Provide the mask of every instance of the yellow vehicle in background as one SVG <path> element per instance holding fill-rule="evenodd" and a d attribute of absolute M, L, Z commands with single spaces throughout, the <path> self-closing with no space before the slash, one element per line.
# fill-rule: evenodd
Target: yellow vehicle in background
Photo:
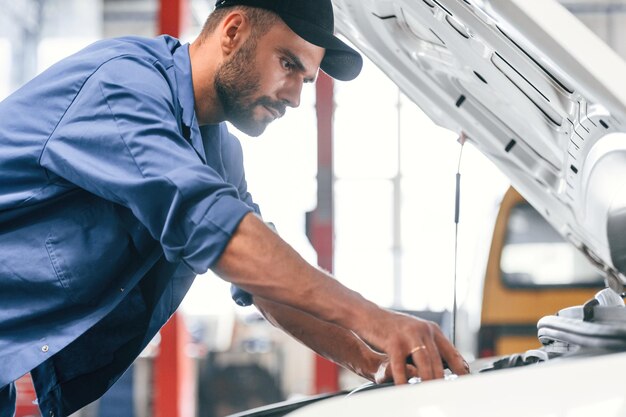
<path fill-rule="evenodd" d="M 478 338 L 478 357 L 484 357 L 505 355 L 539 347 L 536 324 L 542 317 L 553 314 L 565 307 L 583 304 L 605 286 L 602 274 L 586 259 L 583 254 L 562 238 L 547 222 L 512 186 L 504 195 L 495 225 L 484 283 L 480 328 Z"/>

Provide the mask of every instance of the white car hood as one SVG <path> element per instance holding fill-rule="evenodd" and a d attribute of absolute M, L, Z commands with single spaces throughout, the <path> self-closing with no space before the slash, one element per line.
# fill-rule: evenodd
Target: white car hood
<path fill-rule="evenodd" d="M 530 367 L 505 370 L 483 374 L 465 376 L 451 381 L 437 380 L 414 385 L 407 385 L 369 391 L 348 397 L 337 397 L 318 402 L 287 415 L 290 417 L 348 416 L 371 417 L 387 416 L 436 417 L 470 416 L 491 417 L 565 417 L 586 416 L 623 417 L 626 413 L 626 403 L 623 392 L 623 377 L 619 371 L 626 363 L 626 353 L 567 361 L 556 361 Z"/>
<path fill-rule="evenodd" d="M 336 29 L 383 70 L 430 118 L 443 127 L 462 133 L 509 177 L 513 185 L 563 236 L 587 254 L 606 274 L 608 284 L 617 291 L 622 292 L 626 269 L 626 112 L 626 63 L 562 6 L 552 0 L 334 0 Z"/>

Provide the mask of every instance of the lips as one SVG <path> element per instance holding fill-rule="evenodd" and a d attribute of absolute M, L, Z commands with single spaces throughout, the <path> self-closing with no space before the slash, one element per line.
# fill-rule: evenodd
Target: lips
<path fill-rule="evenodd" d="M 272 108 L 268 106 L 263 106 L 272 116 L 275 119 L 279 118 L 277 110 Z"/>
<path fill-rule="evenodd" d="M 275 107 L 268 105 L 264 105 L 264 108 L 268 110 L 268 112 L 272 115 L 274 119 L 277 119 L 283 116 L 285 112 L 285 110 L 283 109 L 279 109 Z"/>

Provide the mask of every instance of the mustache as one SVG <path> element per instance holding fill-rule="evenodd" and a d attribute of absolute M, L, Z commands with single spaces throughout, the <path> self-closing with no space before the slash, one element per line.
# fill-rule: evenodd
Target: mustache
<path fill-rule="evenodd" d="M 286 110 L 286 105 L 283 101 L 277 100 L 273 100 L 266 96 L 263 96 L 256 100 L 256 105 L 260 105 L 264 106 L 269 107 L 275 110 L 281 118 L 285 114 Z"/>

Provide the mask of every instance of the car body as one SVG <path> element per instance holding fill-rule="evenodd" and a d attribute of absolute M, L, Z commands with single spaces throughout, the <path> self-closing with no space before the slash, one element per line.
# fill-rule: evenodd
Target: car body
<path fill-rule="evenodd" d="M 366 55 L 437 124 L 459 133 L 491 160 L 510 180 L 512 185 L 557 232 L 591 261 L 601 274 L 606 288 L 584 303 L 560 310 L 539 320 L 537 337 L 542 347 L 513 355 L 474 362 L 470 376 L 397 387 L 388 386 L 349 395 L 337 395 L 302 407 L 287 415 L 296 417 L 349 415 L 368 416 L 386 415 L 431 417 L 458 416 L 576 416 L 581 415 L 626 416 L 626 397 L 621 387 L 621 371 L 626 365 L 626 309 L 623 301 L 626 261 L 626 63 L 558 2 L 551 0 L 334 0 L 338 31 Z M 285 410 L 267 408 L 249 416 L 285 416 Z"/>

